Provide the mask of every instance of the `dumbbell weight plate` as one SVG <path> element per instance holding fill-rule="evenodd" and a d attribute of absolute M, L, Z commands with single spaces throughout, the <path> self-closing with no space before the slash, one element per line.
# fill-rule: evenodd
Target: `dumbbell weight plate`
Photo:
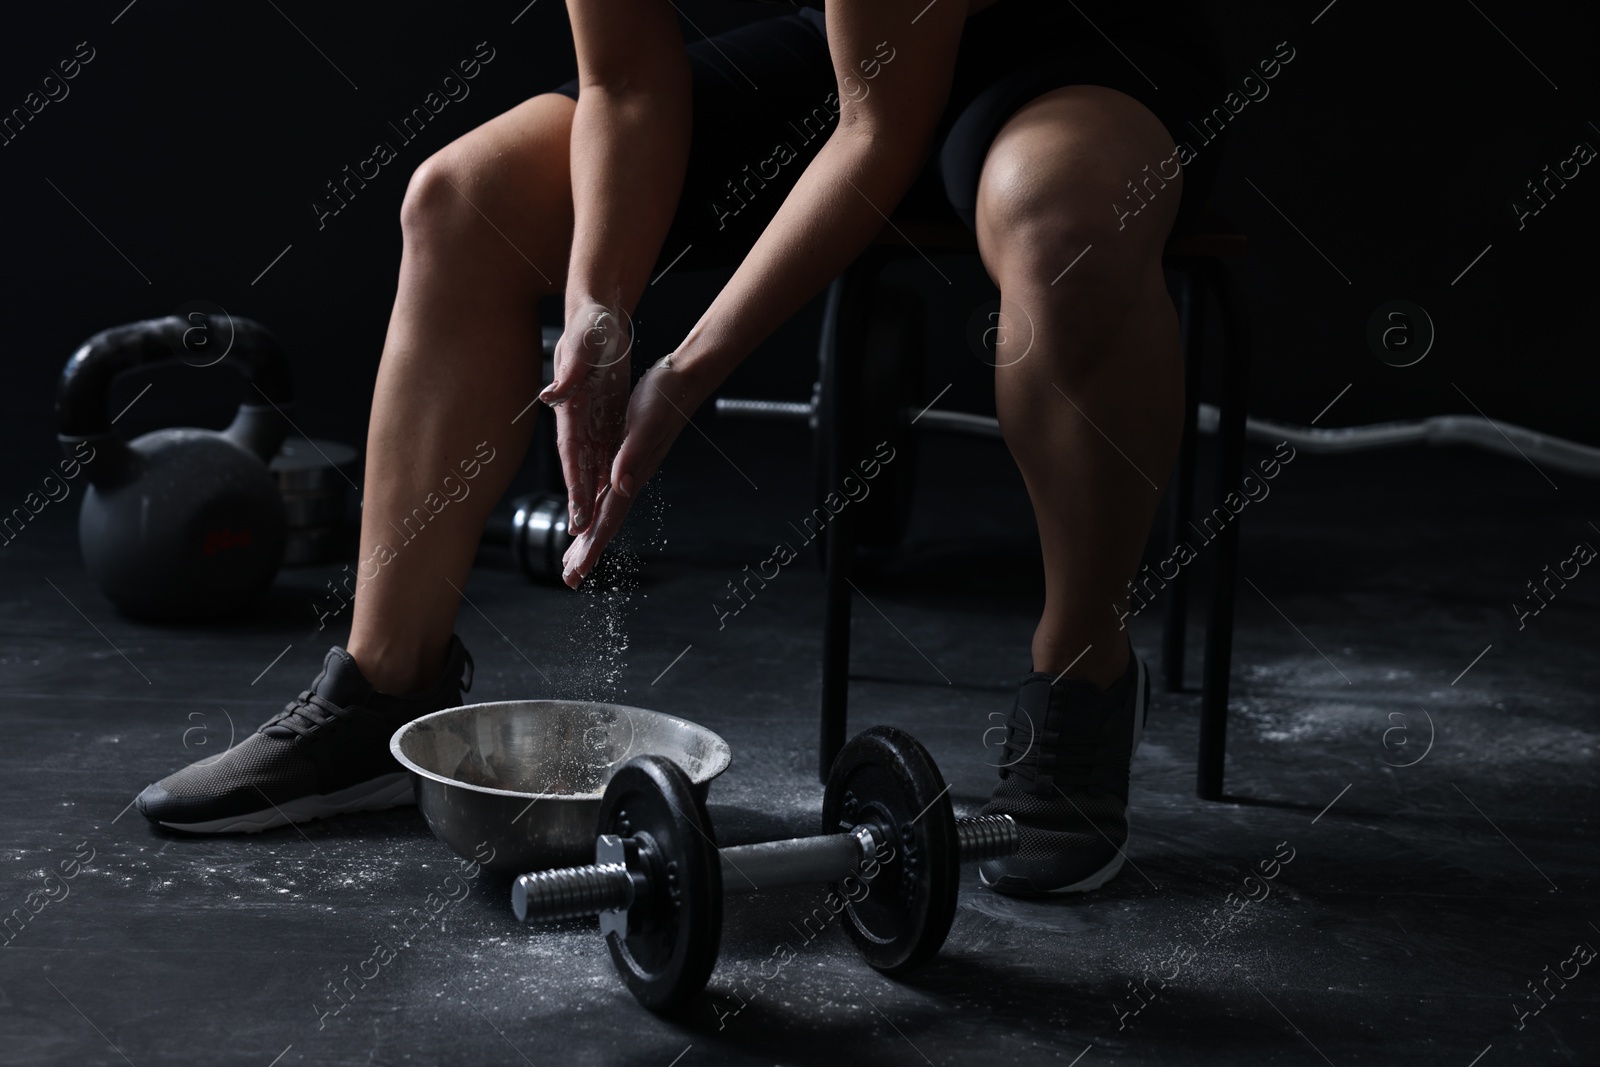
<path fill-rule="evenodd" d="M 879 972 L 896 975 L 918 967 L 939 952 L 954 920 L 961 874 L 954 813 L 943 778 L 928 751 L 913 736 L 892 727 L 878 726 L 860 733 L 845 745 L 830 771 L 823 803 L 823 833 L 846 832 L 863 823 L 882 823 L 888 830 L 892 858 L 880 866 L 866 893 L 836 885 L 839 896 L 861 898 L 846 906 L 847 930 L 864 959 Z"/>
<path fill-rule="evenodd" d="M 684 771 L 667 757 L 641 754 L 622 765 L 608 784 L 601 802 L 597 833 L 639 837 L 651 867 L 652 896 L 630 910 L 627 938 L 611 935 L 607 939 L 613 962 L 636 999 L 649 1010 L 665 1012 L 680 1008 L 707 985 L 719 951 L 722 916 L 721 868 L 708 819 Z"/>

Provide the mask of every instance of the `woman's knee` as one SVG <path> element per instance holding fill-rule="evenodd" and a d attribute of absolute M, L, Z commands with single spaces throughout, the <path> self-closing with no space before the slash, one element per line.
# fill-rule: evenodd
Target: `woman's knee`
<path fill-rule="evenodd" d="M 1005 288 L 1006 278 L 1031 277 L 1060 293 L 1099 298 L 1127 291 L 1141 283 L 1156 265 L 1178 207 L 1182 175 L 1158 165 L 1172 154 L 1172 140 L 1158 120 L 1138 101 L 1114 90 L 1096 86 L 1076 86 L 1046 94 L 1017 113 L 996 138 L 986 158 L 979 189 L 977 211 L 980 251 L 994 279 Z"/>
<path fill-rule="evenodd" d="M 466 134 L 427 158 L 412 174 L 401 205 L 401 229 L 408 246 L 456 247 L 465 244 L 498 245 L 514 258 L 533 261 L 556 256 L 556 248 L 570 240 L 572 213 L 568 157 L 571 100 L 546 96 L 534 98 Z"/>
<path fill-rule="evenodd" d="M 474 184 L 468 178 L 469 166 L 452 144 L 427 158 L 412 174 L 402 201 L 400 219 L 403 233 L 408 243 L 446 237 L 459 227 L 460 207 L 466 206 L 458 191 L 462 183 Z"/>

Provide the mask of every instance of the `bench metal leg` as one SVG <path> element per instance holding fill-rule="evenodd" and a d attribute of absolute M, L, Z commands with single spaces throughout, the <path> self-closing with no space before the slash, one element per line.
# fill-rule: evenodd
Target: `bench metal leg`
<path fill-rule="evenodd" d="M 1184 367 L 1185 395 L 1185 416 L 1174 480 L 1171 491 L 1167 548 L 1172 550 L 1189 538 L 1188 525 L 1192 517 L 1198 461 L 1196 435 L 1203 362 L 1205 291 L 1197 265 L 1188 260 L 1175 263 L 1178 279 L 1178 306 Z M 1162 665 L 1165 689 L 1171 693 L 1183 690 L 1189 596 L 1189 572 L 1181 567 L 1170 581 L 1163 625 Z"/>
<path fill-rule="evenodd" d="M 833 763 L 846 740 L 848 717 L 848 690 L 852 610 L 853 600 L 849 583 L 849 562 L 854 556 L 854 536 L 844 527 L 854 524 L 842 514 L 831 524 L 827 535 L 826 592 L 822 692 L 822 707 L 818 770 L 820 779 L 826 781 Z"/>
<path fill-rule="evenodd" d="M 1223 797 L 1224 769 L 1240 520 L 1236 517 L 1224 524 L 1216 540 L 1216 561 L 1207 626 L 1196 790 L 1201 799 L 1217 800 Z M 1243 469 L 1251 341 L 1240 295 L 1230 273 L 1218 263 L 1207 264 L 1206 273 L 1220 304 L 1225 342 L 1222 355 L 1222 398 L 1213 499 L 1226 513 L 1225 495 L 1239 492 Z"/>
<path fill-rule="evenodd" d="M 872 288 L 884 260 L 869 250 L 832 283 L 828 293 L 820 342 L 819 371 L 822 390 L 817 433 L 823 436 L 827 486 L 840 486 L 853 458 L 847 455 L 852 428 L 858 423 L 858 388 Z M 852 593 L 849 580 L 856 553 L 855 509 L 846 508 L 829 523 L 825 533 L 825 605 L 818 774 L 824 782 L 847 737 Z"/>

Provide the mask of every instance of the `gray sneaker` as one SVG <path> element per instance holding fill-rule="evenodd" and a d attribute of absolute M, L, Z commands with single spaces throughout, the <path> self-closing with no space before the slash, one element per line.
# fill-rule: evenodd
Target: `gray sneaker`
<path fill-rule="evenodd" d="M 165 827 L 195 833 L 253 832 L 348 812 L 379 810 L 414 803 L 411 779 L 389 751 L 389 740 L 398 728 L 421 715 L 459 705 L 472 680 L 472 659 L 458 637 L 452 637 L 444 669 L 430 689 L 402 697 L 376 692 L 345 649 L 333 646 L 313 684 L 256 732 L 218 756 L 199 761 L 147 787 L 135 802 L 146 818 Z"/>
<path fill-rule="evenodd" d="M 1128 834 L 1127 808 L 1131 759 L 1141 740 L 1148 703 L 1148 672 L 1130 649 L 1130 663 L 1122 676 L 1105 691 L 1080 679 L 1064 679 L 1052 685 L 1052 675 L 1035 672 L 1024 677 L 1010 717 L 999 783 L 981 814 L 1010 814 L 1021 827 L 1021 848 L 1016 854 L 980 864 L 982 884 L 1008 895 L 1027 896 L 1055 892 L 1084 892 L 1100 887 L 1121 871 Z"/>

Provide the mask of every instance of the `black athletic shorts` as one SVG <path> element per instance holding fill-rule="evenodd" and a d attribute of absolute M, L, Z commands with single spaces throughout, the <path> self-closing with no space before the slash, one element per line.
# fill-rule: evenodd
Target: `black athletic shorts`
<path fill-rule="evenodd" d="M 1177 144 L 1196 140 L 1186 124 L 1215 108 L 1225 93 L 1215 39 L 1195 0 L 1076 0 L 1001 0 L 966 21 L 951 90 L 928 164 L 900 208 L 918 219 L 958 218 L 974 230 L 978 182 L 988 147 L 1009 118 L 1041 93 L 1078 83 L 1115 88 L 1141 101 L 1162 121 Z M 871 80 L 838 86 L 828 50 L 822 11 L 804 8 L 688 44 L 693 83 L 693 134 L 684 188 L 658 264 L 688 268 L 736 265 L 746 255 L 836 123 L 840 97 L 871 92 Z M 1209 194 L 1221 145 L 1214 140 L 1198 150 L 1186 167 L 1176 230 L 1182 230 Z M 579 86 L 575 79 L 553 90 L 576 100 Z M 892 62 L 893 40 L 878 48 L 878 59 Z"/>

